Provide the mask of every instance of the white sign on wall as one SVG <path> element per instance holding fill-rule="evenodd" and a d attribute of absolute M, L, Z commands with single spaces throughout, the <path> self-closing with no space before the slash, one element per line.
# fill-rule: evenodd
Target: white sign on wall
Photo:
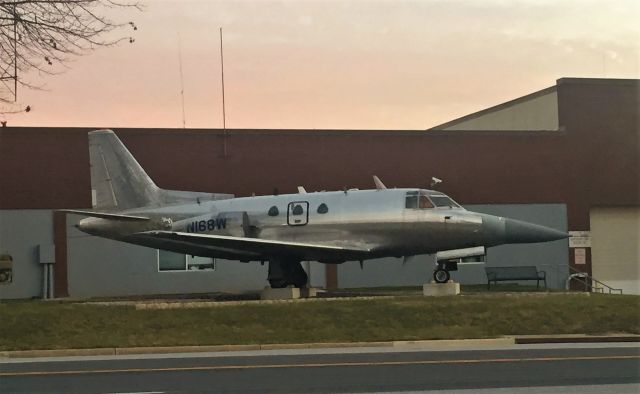
<path fill-rule="evenodd" d="M 569 231 L 570 238 L 569 239 L 569 248 L 591 248 L 591 238 L 590 231 Z"/>
<path fill-rule="evenodd" d="M 586 263 L 586 249 L 584 248 L 578 248 L 574 249 L 574 263 L 577 265 L 585 265 Z"/>

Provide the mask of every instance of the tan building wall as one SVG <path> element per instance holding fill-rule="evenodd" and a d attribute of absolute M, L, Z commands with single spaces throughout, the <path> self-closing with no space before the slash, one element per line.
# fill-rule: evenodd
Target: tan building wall
<path fill-rule="evenodd" d="M 640 295 L 640 207 L 597 207 L 590 210 L 592 248 L 592 273 L 595 278 L 614 288 L 621 288 L 624 294 L 633 294 Z"/>
<path fill-rule="evenodd" d="M 538 94 L 527 96 L 517 101 L 506 103 L 468 117 L 461 119 L 457 123 L 455 120 L 441 130 L 558 130 L 559 126 L 558 109 L 558 97 L 556 89 L 542 94 Z"/>

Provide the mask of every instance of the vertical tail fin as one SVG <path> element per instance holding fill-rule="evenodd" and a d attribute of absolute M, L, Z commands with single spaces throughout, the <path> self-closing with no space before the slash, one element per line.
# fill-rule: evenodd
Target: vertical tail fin
<path fill-rule="evenodd" d="M 90 154 L 91 174 L 91 185 L 95 198 L 95 209 L 102 211 L 119 211 L 138 207 L 160 205 L 162 201 L 162 192 L 150 178 L 112 130 L 97 130 L 88 133 Z"/>

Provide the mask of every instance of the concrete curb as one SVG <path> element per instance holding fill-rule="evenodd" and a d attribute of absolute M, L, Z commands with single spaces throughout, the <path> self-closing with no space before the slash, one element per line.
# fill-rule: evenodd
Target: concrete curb
<path fill-rule="evenodd" d="M 640 342 L 640 335 L 623 334 L 609 335 L 591 335 L 570 334 L 568 335 L 535 335 L 481 339 L 432 340 L 391 341 L 369 342 L 338 342 L 316 343 L 280 344 L 228 345 L 182 346 L 138 347 L 110 348 L 80 349 L 25 350 L 15 351 L 0 351 L 0 359 L 48 357 L 99 356 L 157 354 L 249 351 L 298 349 L 347 348 L 376 347 L 414 347 L 437 348 L 476 347 L 507 346 L 517 344 L 569 343 L 624 342 Z"/>
<path fill-rule="evenodd" d="M 243 305 L 264 305 L 275 304 L 328 302 L 363 301 L 378 299 L 392 299 L 398 297 L 394 295 L 379 295 L 374 296 L 342 297 L 297 298 L 293 299 L 253 300 L 223 301 L 209 301 L 197 300 L 193 301 L 179 300 L 130 301 L 75 301 L 75 303 L 87 305 L 116 306 L 126 306 L 135 308 L 136 310 L 177 309 L 208 308 L 219 308 Z"/>
<path fill-rule="evenodd" d="M 47 357 L 88 356 L 106 356 L 115 355 L 114 348 L 96 348 L 92 349 L 61 349 L 39 350 L 2 351 L 0 353 L 0 358 L 24 358 Z"/>
<path fill-rule="evenodd" d="M 610 342 L 640 342 L 640 335 L 628 334 L 596 335 L 568 334 L 563 334 L 561 335 L 524 335 L 515 337 L 515 344 L 530 344 L 553 343 L 587 343 Z"/>
<path fill-rule="evenodd" d="M 503 337 L 501 338 L 477 339 L 442 340 L 427 340 L 405 341 L 393 341 L 393 347 L 422 347 L 439 348 L 471 346 L 472 347 L 495 346 L 506 346 L 515 344 L 515 337 Z"/>

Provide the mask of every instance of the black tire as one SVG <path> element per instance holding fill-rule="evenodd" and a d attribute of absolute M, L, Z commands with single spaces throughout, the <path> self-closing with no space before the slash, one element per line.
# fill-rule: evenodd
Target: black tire
<path fill-rule="evenodd" d="M 269 262 L 269 273 L 268 280 L 272 288 L 284 288 L 290 286 L 301 288 L 305 287 L 308 281 L 308 276 L 302 267 L 300 262 L 296 260 L 275 260 Z"/>
<path fill-rule="evenodd" d="M 280 278 L 276 279 L 273 279 L 269 280 L 269 281 L 271 288 L 284 288 L 288 286 L 287 280 Z"/>
<path fill-rule="evenodd" d="M 433 276 L 434 281 L 438 283 L 447 283 L 450 278 L 450 272 L 444 269 L 439 268 L 434 271 Z"/>
<path fill-rule="evenodd" d="M 292 275 L 291 282 L 295 287 L 300 288 L 306 287 L 308 281 L 308 277 L 305 271 L 300 267 L 300 269 L 295 271 L 296 272 Z M 297 264 L 300 265 L 300 263 Z"/>

